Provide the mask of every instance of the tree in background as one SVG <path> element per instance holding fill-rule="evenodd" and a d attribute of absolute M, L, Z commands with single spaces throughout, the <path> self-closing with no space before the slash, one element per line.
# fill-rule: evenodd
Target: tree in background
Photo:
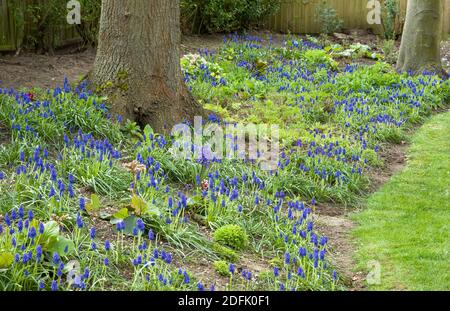
<path fill-rule="evenodd" d="M 173 125 L 202 113 L 201 108 L 189 94 L 182 78 L 180 63 L 180 7 L 179 0 L 135 0 L 131 1 L 117 0 L 103 0 L 101 12 L 98 48 L 94 67 L 89 78 L 98 91 L 107 95 L 112 106 L 112 113 L 121 114 L 124 118 L 136 121 L 140 124 L 150 124 L 156 131 L 165 132 Z"/>
<path fill-rule="evenodd" d="M 420 73 L 425 70 L 435 70 L 438 72 L 443 72 L 440 55 L 440 49 L 441 37 L 443 29 L 443 22 L 444 0 L 409 0 L 408 3 L 406 19 L 403 34 L 399 57 L 397 64 L 397 69 L 404 72 Z"/>

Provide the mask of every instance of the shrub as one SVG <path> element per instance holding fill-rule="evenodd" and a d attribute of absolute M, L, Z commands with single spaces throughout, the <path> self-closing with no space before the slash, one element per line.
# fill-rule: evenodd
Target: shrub
<path fill-rule="evenodd" d="M 398 56 L 398 51 L 396 50 L 395 41 L 396 40 L 384 40 L 382 44 L 382 50 L 385 56 L 385 60 L 387 63 L 394 64 L 396 63 Z"/>
<path fill-rule="evenodd" d="M 60 37 L 63 29 L 67 27 L 66 17 L 67 15 L 67 1 L 55 0 L 47 0 L 45 5 L 41 2 L 32 2 L 24 6 L 22 0 L 8 0 L 8 6 L 12 11 L 15 19 L 16 27 L 21 35 L 20 47 L 44 52 L 51 51 L 57 47 L 62 38 Z M 82 9 L 81 20 L 81 24 L 74 26 L 84 45 L 95 45 L 97 41 L 101 8 L 101 0 L 79 0 Z"/>
<path fill-rule="evenodd" d="M 20 34 L 21 38 L 19 43 L 21 47 L 38 50 L 43 52 L 50 51 L 55 47 L 57 38 L 58 30 L 62 27 L 65 20 L 65 4 L 58 0 L 48 0 L 45 6 L 40 3 L 32 2 L 26 5 L 23 5 L 23 1 L 17 0 L 8 0 L 8 7 L 12 10 L 16 24 L 16 28 Z"/>
<path fill-rule="evenodd" d="M 220 244 L 228 246 L 235 249 L 240 250 L 244 249 L 248 242 L 248 238 L 246 233 L 244 229 L 237 225 L 226 225 L 221 227 L 214 232 L 214 241 Z"/>
<path fill-rule="evenodd" d="M 400 5 L 399 0 L 385 0 L 383 7 L 382 26 L 383 24 L 384 37 L 388 40 L 395 39 L 397 35 L 396 24 L 400 18 Z"/>
<path fill-rule="evenodd" d="M 322 0 L 316 9 L 315 21 L 321 25 L 322 25 L 321 32 L 327 34 L 333 33 L 338 31 L 342 28 L 343 24 L 343 20 L 339 17 L 336 10 L 328 4 L 326 0 Z"/>
<path fill-rule="evenodd" d="M 219 275 L 224 276 L 228 276 L 230 275 L 229 266 L 227 262 L 222 260 L 220 261 L 215 261 L 213 264 L 215 270 Z"/>
<path fill-rule="evenodd" d="M 229 262 L 236 263 L 239 259 L 239 257 L 237 253 L 233 250 L 225 246 L 215 243 L 213 244 L 213 249 L 221 259 L 228 260 Z"/>
<path fill-rule="evenodd" d="M 375 166 L 381 164 L 380 159 L 379 160 L 377 153 L 373 150 L 369 149 L 365 149 L 362 154 L 362 158 L 367 161 L 370 165 Z"/>
<path fill-rule="evenodd" d="M 279 0 L 182 0 L 181 5 L 183 29 L 188 32 L 198 33 L 207 32 L 228 32 L 234 30 L 238 30 L 247 28 L 252 25 L 257 24 L 265 17 L 275 13 L 279 8 Z"/>
<path fill-rule="evenodd" d="M 235 30 L 245 29 L 252 25 L 258 25 L 263 18 L 276 12 L 279 8 L 279 0 L 181 0 L 182 27 L 185 32 L 193 32 L 197 33 L 208 32 L 227 32 Z M 27 49 L 50 51 L 57 47 L 61 30 L 67 27 L 66 20 L 67 9 L 66 2 L 59 0 L 48 0 L 47 6 L 40 3 L 32 3 L 26 6 L 22 5 L 22 0 L 8 0 L 8 5 L 13 11 L 17 30 L 23 32 L 21 46 Z M 101 11 L 101 0 L 79 0 L 82 7 L 81 24 L 73 26 L 81 38 L 84 46 L 95 46 L 98 41 L 99 23 Z"/>

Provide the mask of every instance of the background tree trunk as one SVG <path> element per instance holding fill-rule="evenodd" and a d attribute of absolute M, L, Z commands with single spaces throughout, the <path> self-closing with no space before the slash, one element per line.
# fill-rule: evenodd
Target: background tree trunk
<path fill-rule="evenodd" d="M 180 9 L 179 0 L 125 0 L 103 0 L 100 23 L 98 48 L 94 67 L 89 78 L 99 92 L 108 95 L 112 108 L 111 112 L 122 115 L 126 119 L 135 120 L 141 125 L 150 124 L 154 130 L 161 132 L 171 131 L 171 126 L 201 113 L 201 108 L 193 99 L 188 92 L 182 78 L 180 63 L 180 44 L 181 40 L 180 25 Z"/>
<path fill-rule="evenodd" d="M 443 18 L 444 2 L 441 0 L 409 0 L 407 4 L 407 11 L 399 57 L 397 65 L 397 69 L 404 72 L 411 71 L 414 73 L 420 73 L 425 70 L 435 70 L 442 73 L 442 68 L 440 56 L 440 47 L 443 23 Z"/>

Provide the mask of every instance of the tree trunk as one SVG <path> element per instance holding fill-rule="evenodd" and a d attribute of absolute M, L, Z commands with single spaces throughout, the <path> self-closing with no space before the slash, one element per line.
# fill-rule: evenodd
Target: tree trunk
<path fill-rule="evenodd" d="M 440 56 L 440 50 L 441 36 L 443 28 L 443 14 L 444 2 L 441 0 L 409 0 L 407 4 L 407 11 L 399 57 L 397 65 L 397 69 L 403 72 L 421 73 L 425 70 L 436 70 L 436 72 L 442 72 L 442 68 Z"/>
<path fill-rule="evenodd" d="M 188 92 L 182 78 L 180 63 L 180 44 L 181 40 L 180 25 L 180 13 L 179 0 L 103 0 L 101 13 L 98 48 L 93 70 L 90 75 L 90 79 L 97 91 L 107 95 L 112 108 L 110 112 L 120 114 L 123 118 L 136 121 L 140 125 L 150 124 L 155 131 L 168 133 L 173 125 L 186 120 L 191 120 L 194 116 L 202 113 L 201 107 L 196 103 Z"/>

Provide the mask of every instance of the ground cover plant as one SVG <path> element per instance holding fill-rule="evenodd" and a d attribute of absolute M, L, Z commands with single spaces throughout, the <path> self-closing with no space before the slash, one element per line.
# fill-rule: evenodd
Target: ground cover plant
<path fill-rule="evenodd" d="M 444 107 L 450 95 L 448 83 L 432 73 L 415 76 L 397 74 L 388 64 L 380 61 L 369 66 L 355 63 L 362 57 L 381 60 L 382 56 L 365 49 L 333 45 L 323 46 L 315 39 L 288 38 L 283 44 L 277 44 L 269 38 L 231 35 L 225 38 L 223 46 L 217 51 L 202 50 L 181 59 L 185 81 L 193 95 L 211 112 L 208 122 L 222 125 L 235 122 L 269 123 L 281 125 L 281 153 L 276 171 L 264 171 L 257 161 L 239 160 L 190 161 L 173 158 L 170 152 L 174 138 L 156 133 L 148 126 L 141 130 L 136 124 L 109 113 L 107 100 L 91 93 L 85 83 L 71 85 L 68 81 L 54 90 L 25 90 L 1 89 L 0 94 L 0 288 L 8 290 L 212 290 L 216 289 L 275 290 L 337 290 L 346 288 L 329 260 L 328 238 L 316 230 L 315 213 L 318 204 L 331 201 L 353 206 L 369 186 L 368 171 L 384 164 L 378 154 L 390 143 L 398 143 L 406 138 L 407 129 L 423 121 L 436 109 Z"/>

